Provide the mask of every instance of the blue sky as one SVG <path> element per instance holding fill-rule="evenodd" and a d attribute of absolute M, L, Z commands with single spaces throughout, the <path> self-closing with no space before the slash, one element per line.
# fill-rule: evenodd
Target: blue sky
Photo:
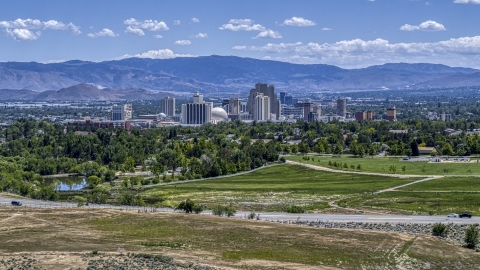
<path fill-rule="evenodd" d="M 100 61 L 132 57 L 169 58 L 183 56 L 230 55 L 308 64 L 313 63 L 331 64 L 347 68 L 355 68 L 390 62 L 424 62 L 480 68 L 480 0 L 374 0 L 350 0 L 284 1 L 280 0 L 242 1 L 185 1 L 181 0 L 167 1 L 123 1 L 119 0 L 69 1 L 15 1 L 2 1 L 0 12 L 0 61 L 23 61 L 52 62 L 76 59 L 92 61 Z"/>

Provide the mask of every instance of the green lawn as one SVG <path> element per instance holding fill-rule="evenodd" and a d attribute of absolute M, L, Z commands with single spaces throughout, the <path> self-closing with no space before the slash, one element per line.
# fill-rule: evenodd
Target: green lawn
<path fill-rule="evenodd" d="M 306 205 L 309 210 L 317 210 L 328 208 L 328 199 L 337 198 L 368 193 L 414 181 L 415 179 L 400 179 L 396 178 L 323 172 L 310 169 L 297 165 L 283 165 L 262 169 L 245 175 L 188 183 L 178 183 L 168 186 L 162 186 L 149 189 L 141 194 L 149 204 L 159 200 L 165 200 L 162 204 L 169 203 L 174 205 L 180 201 L 189 198 L 197 202 L 209 205 L 220 203 L 235 203 L 241 210 L 274 211 L 281 210 L 282 206 L 298 204 Z"/>
<path fill-rule="evenodd" d="M 332 168 L 335 168 L 333 166 L 329 166 L 329 161 L 333 162 L 337 162 L 347 163 L 350 170 L 350 165 L 358 166 L 356 165 L 361 165 L 361 170 L 365 172 L 372 172 L 394 174 L 389 169 L 391 165 L 396 165 L 396 174 L 403 174 L 402 167 L 406 167 L 405 174 L 422 175 L 464 175 L 475 174 L 480 175 L 480 163 L 436 163 L 400 161 L 399 157 L 395 158 L 391 157 L 386 158 L 376 157 L 357 158 L 353 157 L 342 157 L 320 156 L 309 156 L 311 160 L 303 160 L 303 156 L 289 156 L 285 159 L 300 162 Z"/>
<path fill-rule="evenodd" d="M 419 183 L 401 188 L 400 190 L 407 191 L 454 191 L 467 192 L 471 191 L 480 193 L 480 177 L 446 177 L 442 178 L 433 180 Z"/>
<path fill-rule="evenodd" d="M 480 215 L 480 194 L 476 193 L 446 192 L 448 193 L 424 192 L 395 191 L 393 192 L 386 192 L 381 194 L 342 200 L 338 205 L 349 207 L 355 207 L 361 209 L 368 209 L 372 208 L 392 210 L 396 212 L 402 212 L 408 214 L 430 214 L 445 215 L 449 213 L 460 213 L 466 211 L 476 215 Z"/>

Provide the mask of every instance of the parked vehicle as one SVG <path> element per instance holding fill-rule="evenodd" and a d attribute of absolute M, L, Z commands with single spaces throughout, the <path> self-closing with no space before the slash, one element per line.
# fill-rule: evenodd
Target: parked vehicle
<path fill-rule="evenodd" d="M 465 218 L 463 217 L 467 218 L 471 218 L 473 216 L 471 214 L 467 213 L 463 212 L 465 213 L 460 214 L 459 217 L 461 218 Z"/>
<path fill-rule="evenodd" d="M 12 201 L 11 204 L 13 206 L 22 206 L 22 203 L 19 201 Z"/>
<path fill-rule="evenodd" d="M 452 214 L 447 215 L 447 217 L 452 218 L 458 218 L 459 216 L 459 215 L 455 213 L 450 213 Z"/>

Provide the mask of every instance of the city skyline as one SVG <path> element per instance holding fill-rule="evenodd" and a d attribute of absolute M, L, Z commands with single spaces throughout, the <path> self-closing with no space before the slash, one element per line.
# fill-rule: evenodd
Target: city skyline
<path fill-rule="evenodd" d="M 1 41 L 0 61 L 34 61 L 46 63 L 77 59 L 89 61 L 100 61 L 133 57 L 160 58 L 191 57 L 217 54 L 266 59 L 305 64 L 316 63 L 331 64 L 346 68 L 355 68 L 392 62 L 423 62 L 479 68 L 480 50 L 480 34 L 475 26 L 480 20 L 477 15 L 480 10 L 480 0 L 417 1 L 403 0 L 391 0 L 333 1 L 329 0 L 312 2 L 283 1 L 239 2 L 207 1 L 190 2 L 184 1 L 145 1 L 133 4 L 127 1 L 91 1 L 73 2 L 51 1 L 40 4 L 36 1 L 6 2 L 0 13 L 0 37 Z"/>

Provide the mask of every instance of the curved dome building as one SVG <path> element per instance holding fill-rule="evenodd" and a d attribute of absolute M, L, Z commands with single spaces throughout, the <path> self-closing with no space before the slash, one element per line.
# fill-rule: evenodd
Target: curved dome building
<path fill-rule="evenodd" d="M 228 121 L 228 115 L 226 111 L 223 108 L 219 107 L 216 107 L 211 110 L 212 115 L 211 120 L 214 121 L 218 122 L 223 121 Z"/>

